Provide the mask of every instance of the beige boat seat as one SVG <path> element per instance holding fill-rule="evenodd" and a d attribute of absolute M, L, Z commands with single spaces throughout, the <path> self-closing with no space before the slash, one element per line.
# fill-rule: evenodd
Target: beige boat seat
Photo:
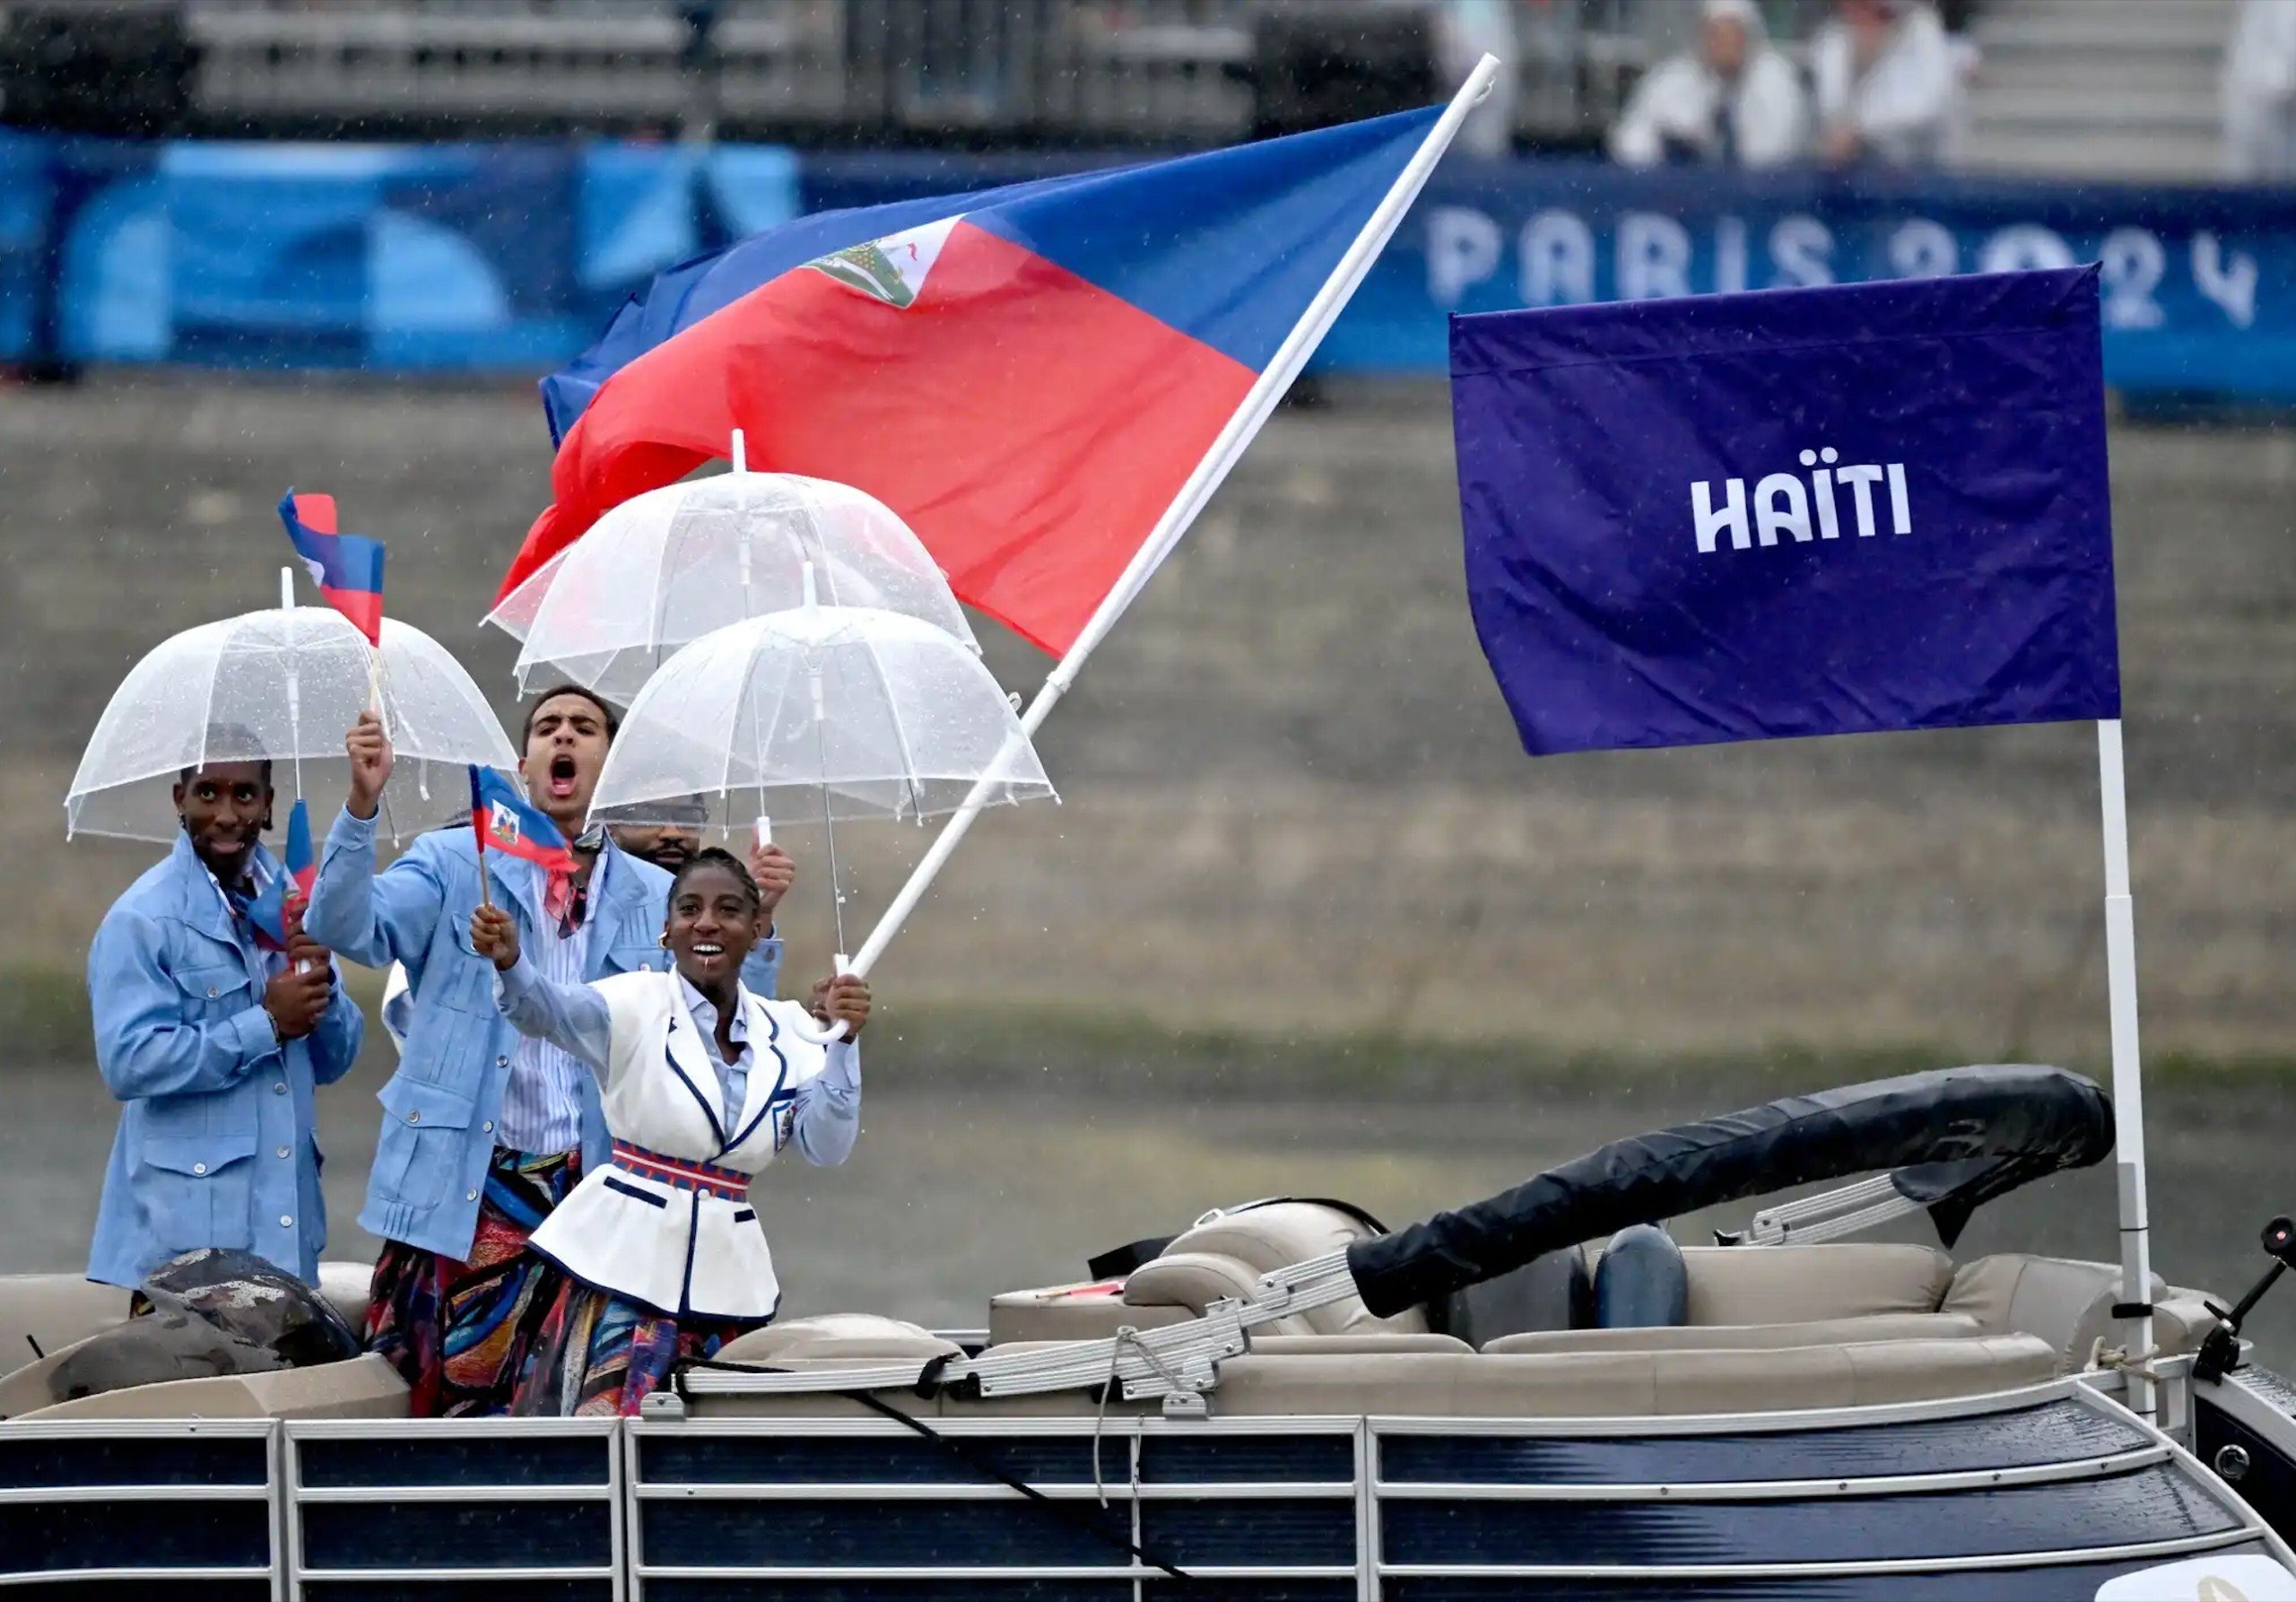
<path fill-rule="evenodd" d="M 1248 1294 L 1264 1275 L 1344 1248 L 1373 1232 L 1368 1224 L 1343 1209 L 1311 1201 L 1286 1200 L 1210 1215 L 1126 1277 L 1005 1293 L 991 1299 L 988 1332 L 992 1345 L 1053 1340 L 1109 1338 L 1121 1327 L 1156 1328 L 1199 1316 L 1213 1301 Z M 1389 1319 L 1377 1319 L 1352 1296 L 1340 1302 L 1286 1318 L 1265 1328 L 1269 1335 L 1306 1336 L 1382 1333 L 1426 1335 L 1430 1329 L 1422 1310 L 1414 1309 Z"/>
<path fill-rule="evenodd" d="M 126 1322 L 132 1292 L 116 1285 L 96 1283 L 76 1274 L 33 1274 L 0 1277 L 0 1375 L 43 1355 L 57 1354 L 84 1338 Z M 319 1265 L 318 1292 L 357 1332 L 362 1329 L 373 1271 L 371 1265 L 328 1260 Z"/>
<path fill-rule="evenodd" d="M 1974 1318 L 1964 1313 L 1887 1313 L 1790 1323 L 1613 1328 L 1525 1332 L 1488 1341 L 1482 1350 L 1493 1354 L 1600 1351 L 1744 1350 L 1825 1345 L 1861 1345 L 1884 1341 L 1972 1338 L 1987 1333 Z"/>
<path fill-rule="evenodd" d="M 2013 1335 L 1806 1345 L 1742 1350 L 1517 1352 L 1329 1350 L 1330 1337 L 1305 1337 L 1279 1351 L 1264 1345 L 1221 1364 L 1219 1386 L 1206 1397 L 1215 1416 L 1348 1416 L 1367 1414 L 1445 1417 L 1629 1417 L 1874 1406 L 1981 1395 L 2042 1383 L 2057 1374 L 2057 1352 L 2039 1337 Z M 922 1397 L 898 1387 L 877 1393 L 884 1402 L 921 1418 L 1091 1416 L 1099 1406 L 1087 1389 L 1005 1398 Z M 696 1417 L 835 1415 L 860 1406 L 842 1397 L 702 1397 L 690 1404 Z M 1110 1399 L 1110 1415 L 1152 1411 L 1156 1404 Z"/>
<path fill-rule="evenodd" d="M 319 1263 L 317 1288 L 323 1298 L 333 1306 L 354 1331 L 364 1336 L 364 1322 L 370 1301 L 374 1271 L 373 1264 L 331 1260 Z"/>
<path fill-rule="evenodd" d="M 827 1361 L 880 1363 L 915 1358 L 920 1364 L 935 1357 L 961 1354 L 958 1345 L 912 1322 L 871 1314 L 845 1313 L 807 1316 L 750 1330 L 723 1345 L 717 1355 L 720 1361 L 771 1366 L 796 1365 Z"/>
<path fill-rule="evenodd" d="M 2230 1303 L 2196 1289 L 2170 1286 L 2166 1296 L 2155 1302 L 2154 1345 L 2165 1356 L 2195 1354 L 2206 1336 L 2221 1322 L 2207 1303 L 2217 1300 L 2222 1306 Z M 2108 1346 L 2120 1344 L 2117 1330 L 2105 1338 Z"/>
<path fill-rule="evenodd" d="M 1160 1255 L 1134 1272 L 1125 1284 L 1124 1302 L 1134 1308 L 1182 1307 L 1199 1316 L 1210 1301 L 1248 1293 L 1263 1275 L 1343 1249 L 1373 1232 L 1362 1221 L 1337 1208 L 1309 1201 L 1283 1201 L 1214 1215 L 1175 1239 Z M 1343 1300 L 1268 1326 L 1271 1335 L 1334 1335 L 1378 1332 L 1425 1334 L 1430 1329 L 1422 1310 L 1416 1309 L 1386 1319 L 1375 1318 L 1358 1298 Z"/>
<path fill-rule="evenodd" d="M 18 1415 L 23 1422 L 215 1418 L 403 1418 L 409 1415 L 409 1392 L 404 1381 L 385 1358 L 370 1354 L 344 1362 L 253 1374 L 208 1377 L 137 1386 L 39 1407 Z"/>
<path fill-rule="evenodd" d="M 2114 1265 L 2017 1253 L 2005 1253 L 1974 1259 L 1954 1274 L 1943 1310 L 1971 1315 L 1988 1334 L 2019 1332 L 2039 1336 L 2057 1350 L 2061 1369 L 2072 1372 L 2085 1368 L 2097 1340 L 2120 1345 L 2110 1310 L 2118 1299 L 2120 1270 Z M 2187 1319 L 2177 1318 L 2173 1304 L 2170 1317 L 2155 1319 L 2155 1337 L 2170 1352 L 2181 1348 L 2170 1343 L 2186 1336 Z M 2169 1299 L 2169 1288 L 2157 1274 L 2152 1280 L 2152 1299 L 2157 1303 Z M 2198 1333 L 2189 1336 L 2194 1345 L 2211 1323 L 2203 1308 Z"/>
<path fill-rule="evenodd" d="M 77 1274 L 30 1274 L 0 1278 L 0 1371 L 12 1371 L 43 1355 L 53 1355 L 87 1337 L 126 1321 L 131 1293 L 118 1286 L 94 1283 Z"/>
<path fill-rule="evenodd" d="M 1249 1352 L 1263 1356 L 1312 1354 L 1333 1355 L 1389 1354 L 1471 1354 L 1474 1349 L 1459 1337 L 1443 1334 L 1373 1329 L 1337 1335 L 1286 1336 L 1249 1333 Z"/>
<path fill-rule="evenodd" d="M 2036 1337 L 2011 1336 L 1809 1345 L 1751 1350 L 1614 1351 L 1506 1354 L 1245 1357 L 1226 1364 L 1212 1405 L 1220 1415 L 1361 1413 L 1495 1417 L 1627 1416 L 1746 1412 L 1879 1405 L 1989 1393 L 2041 1382 L 2056 1373 L 2053 1352 Z"/>
<path fill-rule="evenodd" d="M 1182 1321 L 1197 1315 L 1186 1306 L 1137 1307 L 1126 1304 L 1123 1279 L 1110 1279 L 1007 1292 L 991 1297 L 987 1335 L 991 1345 L 1109 1338 L 1123 1326 L 1144 1329 Z"/>
<path fill-rule="evenodd" d="M 1474 1349 L 1463 1340 L 1447 1335 L 1381 1332 L 1338 1336 L 1298 1336 L 1267 1335 L 1257 1330 L 1247 1332 L 1250 1353 L 1257 1355 L 1412 1354 L 1470 1354 Z M 1079 1343 L 1045 1341 L 1015 1343 L 995 1348 L 998 1356 L 1048 1351 Z"/>
<path fill-rule="evenodd" d="M 1785 1324 L 1889 1314 L 1912 1314 L 1937 1312 L 1954 1273 L 1951 1258 L 1936 1248 L 1912 1244 L 1842 1242 L 1770 1247 L 1687 1247 L 1683 1249 L 1688 1284 L 1688 1322 L 1694 1326 Z"/>

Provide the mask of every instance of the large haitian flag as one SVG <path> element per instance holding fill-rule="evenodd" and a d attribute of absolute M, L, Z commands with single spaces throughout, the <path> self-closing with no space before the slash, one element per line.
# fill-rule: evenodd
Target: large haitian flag
<path fill-rule="evenodd" d="M 1452 324 L 1453 400 L 1470 601 L 1483 645 L 1531 753 L 2119 716 L 2119 695 L 2096 268 L 1780 291 L 1458 318 Z"/>
<path fill-rule="evenodd" d="M 728 453 L 731 431 L 744 429 L 750 466 L 836 480 L 867 491 L 909 520 L 960 596 L 1051 651 L 1065 651 L 1140 546 L 1439 118 L 1436 108 L 1167 161 L 810 217 L 665 274 L 621 313 L 596 348 L 543 386 L 558 445 L 552 507 L 535 523 L 501 588 L 504 596 L 614 505 Z"/>

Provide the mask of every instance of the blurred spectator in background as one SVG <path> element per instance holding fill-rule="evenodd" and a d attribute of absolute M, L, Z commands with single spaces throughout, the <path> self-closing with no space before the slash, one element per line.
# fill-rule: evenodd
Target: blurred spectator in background
<path fill-rule="evenodd" d="M 1497 57 L 1503 65 L 1484 100 L 1464 120 L 1455 147 L 1477 155 L 1502 156 L 1512 152 L 1518 57 L 1511 0 L 1441 0 L 1433 12 L 1433 43 L 1440 91 L 1448 98 L 1465 81 L 1485 54 Z"/>
<path fill-rule="evenodd" d="M 2222 107 L 2225 160 L 2230 175 L 2243 181 L 2296 183 L 2296 0 L 2244 0 L 2228 48 L 2222 81 Z"/>
<path fill-rule="evenodd" d="M 1819 156 L 1831 166 L 1865 161 L 1898 166 L 1928 165 L 1943 161 L 1954 130 L 1963 63 L 1934 6 L 1913 0 L 1835 0 L 1834 15 L 1811 39 L 1811 64 L 1815 90 Z"/>
<path fill-rule="evenodd" d="M 1644 76 L 1609 135 L 1609 152 L 1619 162 L 1637 168 L 1679 161 L 1715 161 L 1748 168 L 1770 167 L 1795 160 L 1806 152 L 1806 101 L 1795 66 L 1770 42 L 1761 13 L 1752 0 L 1704 0 L 1699 48 L 1665 59 Z"/>

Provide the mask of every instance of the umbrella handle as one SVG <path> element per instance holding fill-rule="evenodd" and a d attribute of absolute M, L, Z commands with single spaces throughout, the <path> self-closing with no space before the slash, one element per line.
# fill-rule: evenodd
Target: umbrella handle
<path fill-rule="evenodd" d="M 793 1032 L 810 1043 L 826 1046 L 848 1038 L 848 1026 L 842 1019 L 832 1021 L 825 1031 L 815 1032 L 802 1024 L 793 1025 Z M 850 958 L 841 953 L 834 957 L 833 970 L 836 974 L 841 976 L 851 972 Z"/>

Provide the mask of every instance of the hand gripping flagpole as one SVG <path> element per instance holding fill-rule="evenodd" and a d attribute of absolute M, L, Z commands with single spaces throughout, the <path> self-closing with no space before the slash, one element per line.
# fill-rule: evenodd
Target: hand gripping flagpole
<path fill-rule="evenodd" d="M 287 629 L 287 649 L 285 654 L 291 763 L 298 805 L 303 801 L 303 788 L 300 767 L 300 687 L 296 666 L 293 574 L 293 568 L 283 565 L 280 571 L 280 602 Z M 293 965 L 297 973 L 309 972 L 309 962 L 299 959 Z"/>
<path fill-rule="evenodd" d="M 1378 257 L 1471 111 L 1487 94 L 1502 64 L 1486 54 L 1453 99 L 1148 536 L 1020 718 L 1021 737 L 1031 738 L 1075 679 L 1085 662 L 1178 542 L 1267 419 Z M 865 978 L 904 924 L 993 794 L 1009 753 L 1009 745 L 954 813 L 845 971 Z"/>
<path fill-rule="evenodd" d="M 2121 722 L 2114 718 L 2097 722 L 2105 875 L 2104 909 L 2122 1275 L 2119 1303 L 2114 1312 L 2127 1330 L 2126 1354 L 2139 1363 L 2152 1348 L 2149 1228 L 2133 907 L 2130 879 Z M 2137 1366 L 2126 1370 L 2131 1409 L 2150 1419 L 2156 1409 L 2153 1383 Z"/>

